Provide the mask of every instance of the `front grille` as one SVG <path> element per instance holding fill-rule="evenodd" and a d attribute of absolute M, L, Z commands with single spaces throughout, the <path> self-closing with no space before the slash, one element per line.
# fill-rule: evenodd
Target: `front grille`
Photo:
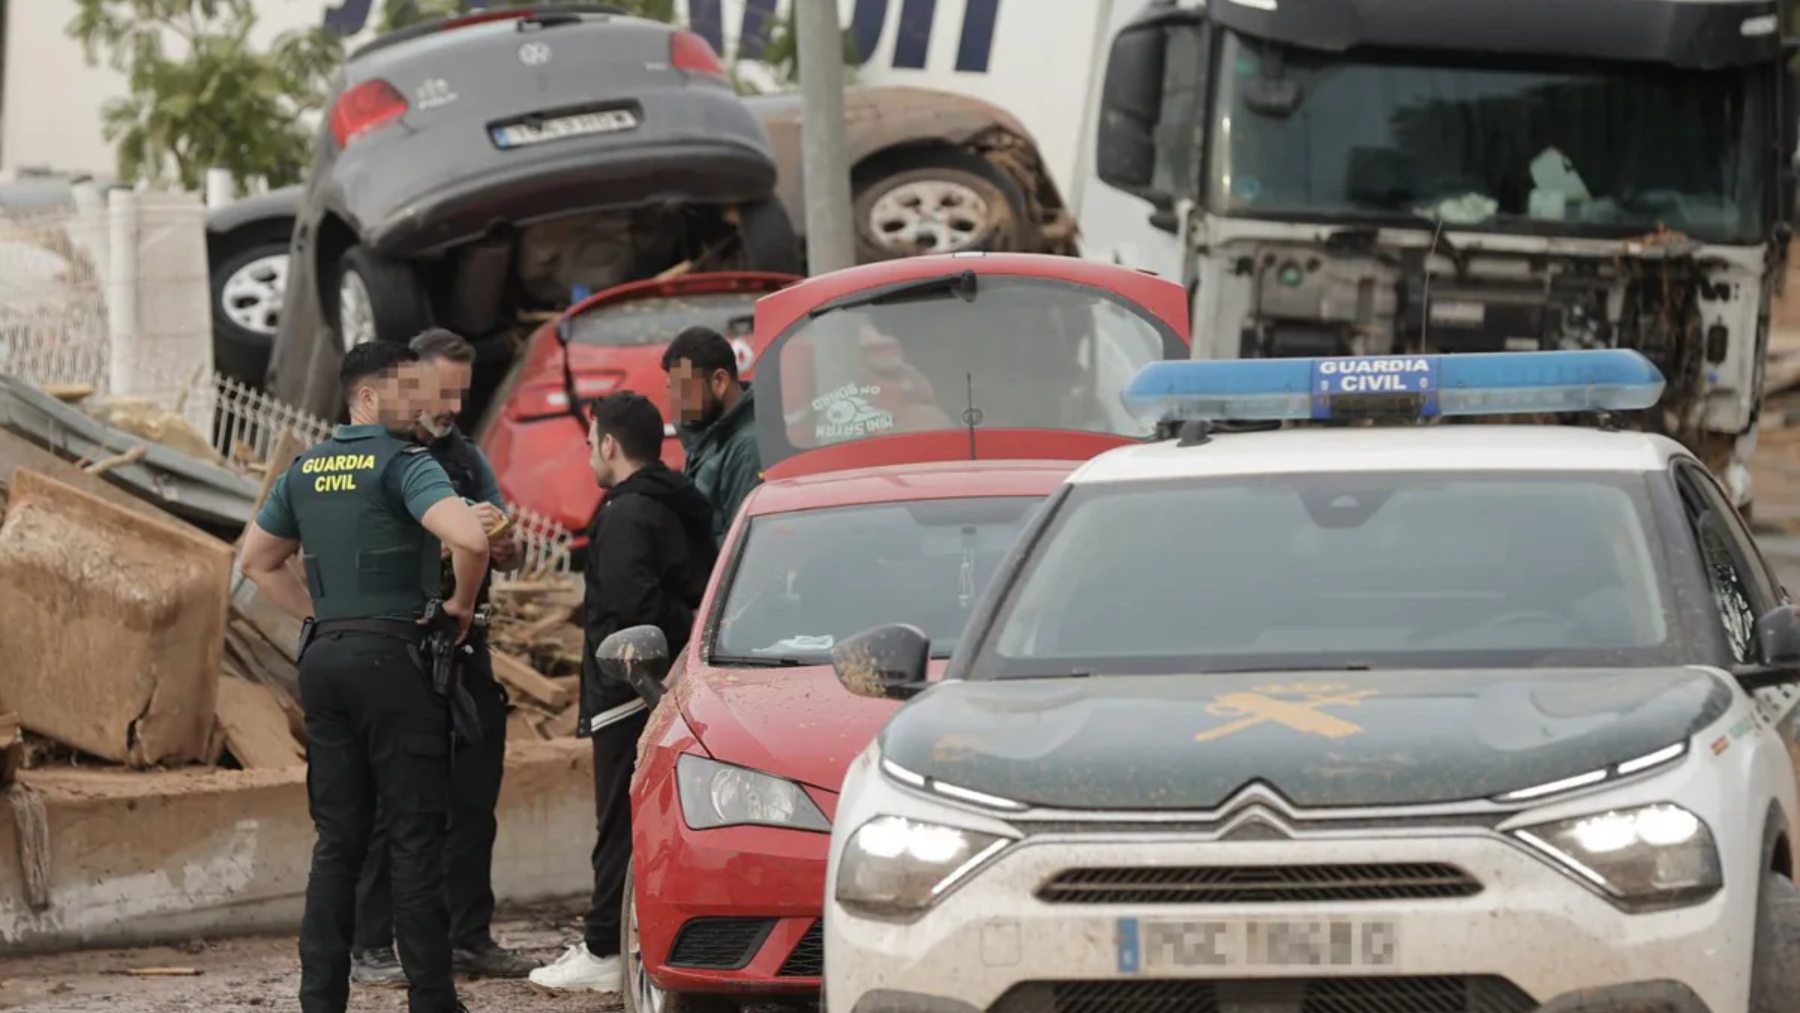
<path fill-rule="evenodd" d="M 822 922 L 815 921 L 797 943 L 778 972 L 778 977 L 821 977 L 823 968 L 823 949 Z"/>
<path fill-rule="evenodd" d="M 774 920 L 747 918 L 700 918 L 688 921 L 681 928 L 671 948 L 668 964 L 675 967 L 718 970 L 738 970 L 749 964 L 774 926 Z"/>
<path fill-rule="evenodd" d="M 1524 1013 L 1537 1007 L 1532 999 L 1509 981 L 1492 977 L 1384 977 L 1358 978 L 1219 981 L 1177 980 L 1139 980 L 1033 983 L 1013 987 L 989 1013 L 1234 1013 L 1243 1009 L 1264 1013 Z"/>
<path fill-rule="evenodd" d="M 1465 897 L 1481 892 L 1481 884 L 1461 869 L 1442 863 L 1408 863 L 1400 864 L 1077 868 L 1063 871 L 1037 889 L 1037 898 L 1049 903 L 1080 904 L 1196 904 L 1294 903 L 1348 901 L 1421 900 Z"/>

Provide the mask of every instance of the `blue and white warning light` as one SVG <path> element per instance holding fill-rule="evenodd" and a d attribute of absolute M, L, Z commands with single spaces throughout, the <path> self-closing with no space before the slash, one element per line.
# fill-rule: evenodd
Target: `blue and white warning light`
<path fill-rule="evenodd" d="M 1658 368 L 1638 351 L 1625 349 L 1563 351 L 1225 360 L 1159 361 L 1143 367 L 1120 395 L 1127 411 L 1145 422 L 1200 420 L 1264 421 L 1366 417 L 1426 417 L 1642 410 L 1656 405 L 1666 383 Z"/>

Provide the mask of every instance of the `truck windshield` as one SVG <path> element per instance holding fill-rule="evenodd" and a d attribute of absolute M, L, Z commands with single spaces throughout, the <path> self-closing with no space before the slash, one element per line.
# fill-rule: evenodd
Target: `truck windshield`
<path fill-rule="evenodd" d="M 1235 212 L 1312 219 L 1350 217 L 1439 218 L 1448 226 L 1483 226 L 1502 231 L 1618 236 L 1647 233 L 1661 225 L 1713 243 L 1761 243 L 1765 215 L 1767 95 L 1760 79 L 1747 70 L 1694 71 L 1604 63 L 1445 62 L 1443 56 L 1359 50 L 1348 55 L 1294 49 L 1233 35 L 1223 43 L 1215 104 L 1212 205 Z"/>
<path fill-rule="evenodd" d="M 1370 474 L 1350 472 L 1226 479 L 1153 481 L 1073 488 L 1008 596 L 972 670 L 984 677 L 1098 673 L 1183 673 L 1271 669 L 1587 667 L 1669 663 L 1679 648 L 1644 477 L 1546 473 Z"/>

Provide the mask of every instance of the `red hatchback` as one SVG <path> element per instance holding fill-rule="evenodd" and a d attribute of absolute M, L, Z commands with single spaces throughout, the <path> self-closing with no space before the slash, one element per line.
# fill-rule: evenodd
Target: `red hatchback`
<path fill-rule="evenodd" d="M 479 443 L 490 460 L 505 499 L 553 520 L 575 534 L 578 547 L 601 496 L 589 470 L 585 430 L 568 409 L 571 379 L 576 397 L 584 400 L 627 389 L 643 394 L 667 411 L 661 355 L 676 333 L 691 325 L 708 325 L 728 337 L 738 349 L 740 372 L 747 376 L 754 359 L 751 339 L 754 304 L 758 298 L 799 280 L 796 276 L 758 272 L 728 272 L 637 282 L 611 288 L 586 298 L 534 332 L 492 400 L 493 405 L 479 429 Z M 671 424 L 665 430 L 664 462 L 679 470 L 685 456 Z M 571 377 L 564 373 L 565 340 Z"/>
<path fill-rule="evenodd" d="M 822 276 L 761 299 L 755 313 L 757 423 L 766 483 L 751 494 L 729 531 L 688 648 L 673 661 L 668 689 L 644 733 L 632 789 L 634 866 L 624 899 L 627 1008 L 642 1013 L 713 1013 L 747 997 L 815 994 L 823 971 L 819 927 L 830 825 L 844 772 L 895 706 L 852 696 L 838 685 L 827 656 L 833 643 L 896 617 L 919 625 L 946 656 L 998 564 L 1071 469 L 1096 452 L 1151 435 L 1119 405 L 1119 392 L 1140 367 L 1156 359 L 1186 357 L 1187 304 L 1182 287 L 1134 271 L 1072 259 L 1026 255 L 956 255 L 887 262 Z"/>

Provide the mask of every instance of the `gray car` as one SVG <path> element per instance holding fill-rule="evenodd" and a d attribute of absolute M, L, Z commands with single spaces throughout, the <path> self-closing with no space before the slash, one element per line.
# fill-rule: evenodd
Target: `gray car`
<path fill-rule="evenodd" d="M 766 130 L 735 94 L 711 46 L 694 33 L 598 7 L 572 5 L 531 12 L 495 11 L 435 21 L 377 39 L 353 53 L 332 96 L 292 229 L 269 380 L 275 395 L 315 413 L 336 416 L 335 365 L 343 348 L 370 339 L 404 340 L 433 322 L 473 337 L 483 363 L 505 361 L 521 317 L 566 306 L 572 296 L 670 270 L 799 269 L 799 246 L 785 211 L 774 195 L 776 165 Z M 240 248 L 229 271 L 215 271 L 215 288 L 242 276 L 273 283 L 274 231 L 257 253 Z"/>

